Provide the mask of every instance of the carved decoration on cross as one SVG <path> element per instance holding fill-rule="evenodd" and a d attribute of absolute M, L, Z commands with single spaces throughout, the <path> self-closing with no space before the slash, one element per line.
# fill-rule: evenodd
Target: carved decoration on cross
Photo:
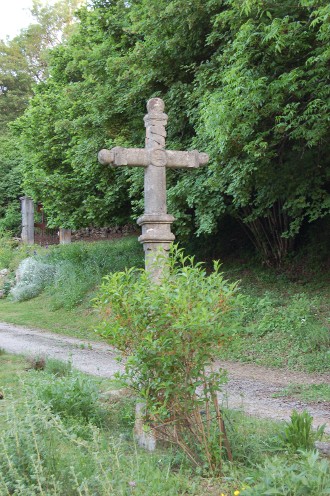
<path fill-rule="evenodd" d="M 209 158 L 207 154 L 196 151 L 173 151 L 165 149 L 166 129 L 168 117 L 164 112 L 164 102 L 159 98 L 151 98 L 147 104 L 147 114 L 144 118 L 146 130 L 145 149 L 115 147 L 110 150 L 104 149 L 98 153 L 99 162 L 104 165 L 144 167 L 145 172 L 144 181 L 144 190 L 145 212 L 136 222 L 142 227 L 142 234 L 138 239 L 144 245 L 146 269 L 150 273 L 152 278 L 157 282 L 161 276 L 162 268 L 156 261 L 158 252 L 162 251 L 166 254 L 175 237 L 171 230 L 171 225 L 175 219 L 167 213 L 166 198 L 166 168 L 177 168 L 194 169 L 207 164 Z"/>

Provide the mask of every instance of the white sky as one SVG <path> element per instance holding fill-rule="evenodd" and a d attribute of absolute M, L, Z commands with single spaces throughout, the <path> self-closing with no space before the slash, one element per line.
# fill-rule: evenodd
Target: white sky
<path fill-rule="evenodd" d="M 8 35 L 11 39 L 18 34 L 22 28 L 26 27 L 34 20 L 30 14 L 28 9 L 32 7 L 32 0 L 0 0 L 0 39 L 5 39 Z M 43 0 L 43 3 L 52 3 L 52 1 L 48 2 L 45 0 Z"/>

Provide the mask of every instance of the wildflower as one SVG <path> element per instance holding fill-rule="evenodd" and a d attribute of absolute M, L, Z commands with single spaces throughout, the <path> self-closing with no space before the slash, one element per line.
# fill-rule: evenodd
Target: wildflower
<path fill-rule="evenodd" d="M 240 493 L 241 492 L 237 490 L 235 491 L 234 492 L 234 496 L 238 496 Z"/>

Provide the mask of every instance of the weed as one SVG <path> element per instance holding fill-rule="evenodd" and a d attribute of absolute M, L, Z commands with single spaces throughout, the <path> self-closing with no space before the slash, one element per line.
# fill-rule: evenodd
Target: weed
<path fill-rule="evenodd" d="M 255 484 L 251 484 L 251 487 L 241 491 L 240 496 L 257 496 L 276 495 L 280 496 L 284 495 L 305 496 L 324 496 L 330 494 L 330 466 L 327 460 L 322 460 L 316 452 L 301 452 L 300 455 L 290 461 L 276 456 L 267 460 L 263 466 L 259 468 L 259 473 L 257 477 L 260 481 Z"/>
<path fill-rule="evenodd" d="M 65 362 L 63 361 L 58 360 L 49 358 L 47 358 L 44 371 L 48 373 L 48 374 L 52 374 L 58 377 L 70 376 L 69 375 L 73 373 L 72 368 L 72 362 L 70 361 Z"/>
<path fill-rule="evenodd" d="M 319 384 L 304 385 L 296 384 L 292 384 L 273 395 L 275 397 L 292 396 L 300 399 L 306 402 L 330 402 L 330 385 L 323 383 Z"/>
<path fill-rule="evenodd" d="M 84 422 L 91 422 L 98 425 L 103 421 L 104 417 L 99 400 L 99 393 L 95 381 L 91 378 L 83 376 L 77 373 L 71 373 L 68 375 L 61 375 L 57 374 L 51 382 L 46 375 L 41 382 L 39 379 L 35 384 L 35 389 L 37 397 L 45 403 L 50 405 L 52 412 L 59 415 L 63 418 L 74 418 Z"/>
<path fill-rule="evenodd" d="M 171 455 L 165 453 L 147 454 L 137 450 L 135 446 L 124 441 L 117 432 L 110 435 L 91 424 L 85 425 L 84 437 L 80 436 L 78 430 L 52 412 L 51 407 L 36 399 L 30 390 L 29 394 L 15 402 L 8 403 L 0 413 L 0 421 L 3 427 L 0 431 L 0 495 L 14 494 L 28 496 L 42 495 L 53 496 L 75 496 L 79 494 L 85 496 L 118 494 L 142 496 L 174 496 L 178 494 L 199 494 L 195 480 L 184 475 L 180 468 L 176 473 L 171 471 L 172 463 Z"/>
<path fill-rule="evenodd" d="M 315 442 L 321 440 L 325 429 L 325 425 L 318 427 L 316 431 L 313 431 L 312 426 L 313 417 L 306 411 L 299 413 L 293 409 L 290 419 L 290 422 L 287 422 L 281 437 L 284 445 L 287 449 L 295 451 L 302 450 L 313 450 Z"/>
<path fill-rule="evenodd" d="M 28 369 L 39 370 L 37 371 L 44 370 L 46 366 L 46 357 L 38 355 L 34 356 L 32 356 L 27 358 L 28 365 Z"/>

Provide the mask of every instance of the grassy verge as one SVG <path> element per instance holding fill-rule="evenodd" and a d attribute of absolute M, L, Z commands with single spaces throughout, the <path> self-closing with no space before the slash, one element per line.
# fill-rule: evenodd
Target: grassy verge
<path fill-rule="evenodd" d="M 274 397 L 283 397 L 288 396 L 297 398 L 305 402 L 318 402 L 316 403 L 325 402 L 329 402 L 330 406 L 330 385 L 326 384 L 301 385 L 296 384 L 292 384 L 275 394 Z"/>
<path fill-rule="evenodd" d="M 0 300 L 0 321 L 20 325 L 29 326 L 69 336 L 93 340 L 97 340 L 101 338 L 93 331 L 98 321 L 97 315 L 87 306 L 82 305 L 73 309 L 54 309 L 52 306 L 52 299 L 48 296 L 43 294 L 30 300 L 19 302 L 14 302 L 8 299 L 4 299 Z"/>
<path fill-rule="evenodd" d="M 260 364 L 270 367 L 279 367 L 321 373 L 330 371 L 330 286 L 327 271 L 307 270 L 304 264 L 299 268 L 296 264 L 279 271 L 260 267 L 250 262 L 224 262 L 225 276 L 232 281 L 240 280 L 240 298 L 232 324 L 231 337 L 221 351 L 221 358 Z M 33 256 L 34 248 L 17 247 L 7 240 L 0 245 L 0 263 L 5 264 L 13 271 L 23 256 L 32 256 L 36 263 L 30 271 L 30 275 L 15 296 L 21 301 L 16 302 L 5 299 L 0 300 L 0 319 L 12 323 L 31 326 L 69 335 L 91 339 L 98 339 L 93 330 L 98 319 L 90 303 L 104 275 L 110 272 L 119 271 L 127 267 L 144 265 L 142 250 L 135 237 L 95 243 L 76 243 L 44 249 L 37 248 L 37 254 Z"/>
<path fill-rule="evenodd" d="M 24 359 L 0 353 L 0 388 L 4 393 L 4 399 L 0 401 L 0 493 L 56 496 L 99 496 L 144 495 L 148 496 L 201 495 L 217 496 L 282 494 L 313 495 L 325 494 L 330 482 L 329 467 L 312 452 L 299 455 L 288 454 L 282 449 L 280 440 L 281 424 L 261 421 L 245 417 L 239 413 L 226 412 L 227 427 L 234 454 L 234 463 L 224 463 L 224 477 L 210 477 L 193 469 L 182 453 L 172 448 L 160 447 L 153 453 L 144 452 L 135 445 L 132 435 L 135 400 L 128 393 L 121 396 L 109 393 L 109 388 L 118 388 L 118 384 L 76 373 L 66 364 L 62 364 L 53 360 L 45 363 L 44 370 L 27 369 L 28 364 Z M 279 482 L 288 492 L 265 492 L 278 487 Z M 262 466 L 266 460 L 267 467 Z"/>
<path fill-rule="evenodd" d="M 313 372 L 330 372 L 330 286 L 327 274 L 292 274 L 289 270 L 280 272 L 251 265 L 242 266 L 232 265 L 226 268 L 226 275 L 230 280 L 240 280 L 240 300 L 237 310 L 233 338 L 223 350 L 224 356 L 229 359 L 255 363 L 272 367 L 280 367 Z"/>

